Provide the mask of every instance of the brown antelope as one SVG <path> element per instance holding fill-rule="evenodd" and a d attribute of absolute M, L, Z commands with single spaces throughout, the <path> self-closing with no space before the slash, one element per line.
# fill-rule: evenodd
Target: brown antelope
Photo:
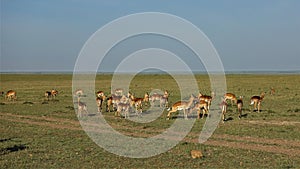
<path fill-rule="evenodd" d="M 133 94 L 131 94 L 129 95 L 130 99 L 129 97 L 130 101 L 130 108 L 133 109 L 131 108 L 135 107 L 135 111 L 137 115 L 141 113 L 142 111 L 142 103 L 144 99 L 145 98 L 135 98 Z"/>
<path fill-rule="evenodd" d="M 224 96 L 224 101 L 231 100 L 231 105 L 232 107 L 234 102 L 236 104 L 237 103 L 237 99 L 235 95 L 236 94 L 230 93 L 226 93 Z"/>
<path fill-rule="evenodd" d="M 199 150 L 191 150 L 191 152 L 190 153 L 192 158 L 194 159 L 198 158 L 202 158 L 203 156 L 202 152 Z"/>
<path fill-rule="evenodd" d="M 98 109 L 99 114 L 101 111 L 102 113 L 102 108 L 103 102 L 105 98 L 106 97 L 96 97 L 96 101 Z"/>
<path fill-rule="evenodd" d="M 170 118 L 171 114 L 180 110 L 183 110 L 185 120 L 186 118 L 187 120 L 187 115 L 186 110 L 190 111 L 190 109 L 192 105 L 196 99 L 197 98 L 193 95 L 191 95 L 189 100 L 187 101 L 179 101 L 173 104 L 172 107 L 168 109 L 169 113 L 168 111 L 167 120 L 171 119 Z"/>
<path fill-rule="evenodd" d="M 129 112 L 130 104 L 128 103 L 121 103 L 121 102 L 117 104 L 117 110 L 115 114 L 115 116 L 121 116 L 122 111 L 124 114 L 124 116 L 125 118 L 129 118 Z"/>
<path fill-rule="evenodd" d="M 212 100 L 214 96 L 214 92 L 212 92 L 212 96 L 204 95 L 201 93 L 199 93 L 198 98 L 199 102 L 202 100 L 208 103 L 208 109 L 209 111 Z"/>
<path fill-rule="evenodd" d="M 148 106 L 149 100 L 149 95 L 147 91 L 144 95 L 144 97 L 143 102 L 146 103 L 144 104 Z"/>
<path fill-rule="evenodd" d="M 17 98 L 16 91 L 12 90 L 11 90 L 7 91 L 7 92 L 5 96 L 5 97 L 8 101 L 12 101 L 10 100 L 15 101 Z"/>
<path fill-rule="evenodd" d="M 264 92 L 262 92 L 260 96 L 252 96 L 250 100 L 250 105 L 254 105 L 254 110 L 257 110 L 258 112 L 262 111 L 260 109 L 262 100 L 263 100 L 266 93 Z"/>
<path fill-rule="evenodd" d="M 155 100 L 156 101 L 160 101 L 160 107 L 168 107 L 168 100 L 169 94 L 167 90 L 165 90 L 163 95 L 156 93 L 154 93 L 151 97 L 150 95 L 150 99 L 154 105 Z"/>
<path fill-rule="evenodd" d="M 242 113 L 243 101 L 243 96 L 239 96 L 241 97 L 237 100 L 237 110 L 238 108 L 239 116 L 238 115 L 239 119 L 242 117 Z"/>
<path fill-rule="evenodd" d="M 103 91 L 98 91 L 96 94 L 96 101 L 98 109 L 98 112 L 102 112 L 102 106 L 104 101 L 106 97 L 107 96 L 105 96 Z"/>
<path fill-rule="evenodd" d="M 87 114 L 88 114 L 87 105 L 83 102 L 80 101 L 80 97 L 78 97 L 78 103 L 77 101 L 78 110 L 77 111 L 78 117 L 82 117 L 82 113 L 85 112 Z"/>
<path fill-rule="evenodd" d="M 49 102 L 49 98 L 51 97 L 51 92 L 50 91 L 46 91 L 44 95 L 45 95 L 45 100 L 48 100 Z"/>
<path fill-rule="evenodd" d="M 225 102 L 225 98 L 221 103 L 220 105 L 222 116 L 222 120 L 224 124 L 224 121 L 226 121 L 225 115 L 227 111 L 227 107 L 228 105 L 226 101 Z"/>
<path fill-rule="evenodd" d="M 114 94 L 111 95 L 111 96 L 106 99 L 106 110 L 107 112 L 111 112 L 110 107 L 113 106 L 113 110 L 115 110 L 117 108 L 117 104 L 121 102 L 120 101 L 122 97 L 123 96 L 118 96 Z"/>
<path fill-rule="evenodd" d="M 51 92 L 51 96 L 54 100 L 57 95 L 58 95 L 58 91 L 54 89 L 52 89 Z"/>
<path fill-rule="evenodd" d="M 198 116 L 197 118 L 200 119 L 201 110 L 203 111 L 202 118 L 203 119 L 205 115 L 206 113 L 208 117 L 209 114 L 208 113 L 209 110 L 208 105 L 209 105 L 208 102 L 207 102 L 204 100 L 200 100 L 200 101 L 196 103 L 193 109 L 194 111 L 196 108 Z"/>
<path fill-rule="evenodd" d="M 127 96 L 123 95 L 120 100 L 120 103 L 129 103 L 130 101 L 130 100 Z"/>
<path fill-rule="evenodd" d="M 58 93 L 58 91 L 53 89 L 54 90 L 49 91 L 46 91 L 44 95 L 45 95 L 45 99 L 49 101 L 50 98 L 53 100 Z"/>
<path fill-rule="evenodd" d="M 167 90 L 165 90 L 164 95 L 161 97 L 160 102 L 160 106 L 161 108 L 164 107 L 168 108 L 169 107 L 168 102 L 168 100 L 169 94 Z"/>
<path fill-rule="evenodd" d="M 272 86 L 270 89 L 270 95 L 275 95 L 275 90 Z"/>
<path fill-rule="evenodd" d="M 83 90 L 81 89 L 76 89 L 78 90 L 74 91 L 74 96 L 78 97 L 82 97 L 84 94 Z"/>
<path fill-rule="evenodd" d="M 113 97 L 111 96 L 107 98 L 106 101 L 106 112 L 111 112 L 110 108 L 111 106 L 112 104 L 113 106 L 112 99 L 113 101 Z"/>

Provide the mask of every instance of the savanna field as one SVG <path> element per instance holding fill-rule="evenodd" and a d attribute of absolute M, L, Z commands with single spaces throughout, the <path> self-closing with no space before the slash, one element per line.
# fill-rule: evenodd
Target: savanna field
<path fill-rule="evenodd" d="M 191 131 L 178 145 L 166 152 L 150 158 L 135 159 L 118 156 L 106 151 L 93 142 L 82 129 L 78 121 L 73 104 L 72 93 L 72 75 L 56 74 L 1 74 L 0 91 L 6 92 L 11 89 L 17 91 L 17 101 L 7 101 L 3 95 L 0 99 L 0 168 L 300 168 L 300 74 L 262 74 L 238 74 L 226 75 L 227 91 L 233 93 L 237 96 L 243 96 L 244 105 L 241 119 L 239 119 L 236 105 L 229 104 L 226 116 L 229 120 L 220 123 L 211 138 L 203 144 L 199 144 L 197 140 L 207 116 L 203 119 L 197 119 Z M 181 115 L 182 111 L 172 115 L 174 118 L 166 121 L 167 109 L 161 116 L 152 122 L 148 123 L 135 123 L 119 117 L 115 117 L 114 112 L 103 112 L 106 121 L 116 130 L 123 134 L 138 137 L 148 137 L 158 135 L 170 126 L 174 121 L 177 114 Z M 131 81 L 130 89 L 136 96 L 143 97 L 145 92 L 149 92 L 154 89 L 168 90 L 170 94 L 169 99 L 170 106 L 181 98 L 175 79 L 168 75 L 138 75 Z M 96 76 L 95 91 L 102 90 L 106 95 L 110 95 L 112 75 L 104 75 L 100 74 Z M 208 75 L 195 75 L 201 93 L 209 95 L 211 91 Z M 262 112 L 252 112 L 253 107 L 249 106 L 251 96 L 260 94 L 262 92 L 266 92 L 261 108 Z M 44 92 L 55 88 L 59 93 L 55 99 L 45 100 Z M 200 150 L 203 154 L 202 158 L 193 159 L 190 154 L 191 150 Z M 271 87 L 275 90 L 275 94 L 270 95 Z M 194 115 L 189 118 L 197 118 L 194 111 Z"/>

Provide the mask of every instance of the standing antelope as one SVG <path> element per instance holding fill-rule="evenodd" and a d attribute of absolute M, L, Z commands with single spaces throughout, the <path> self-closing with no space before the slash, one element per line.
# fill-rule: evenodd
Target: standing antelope
<path fill-rule="evenodd" d="M 222 116 L 222 120 L 224 124 L 224 121 L 226 121 L 225 115 L 227 111 L 227 105 L 228 107 L 226 100 L 225 102 L 225 98 L 221 103 L 220 105 Z"/>
<path fill-rule="evenodd" d="M 167 90 L 165 90 L 164 95 L 161 97 L 160 102 L 160 106 L 161 108 L 164 107 L 168 108 L 169 107 L 168 102 L 168 100 L 169 94 Z"/>
<path fill-rule="evenodd" d="M 144 95 L 144 97 L 143 102 L 146 103 L 144 104 L 148 106 L 149 100 L 149 95 L 147 91 Z"/>
<path fill-rule="evenodd" d="M 88 114 L 87 105 L 83 102 L 80 101 L 80 97 L 78 97 L 77 107 L 78 107 L 77 113 L 78 115 L 76 116 L 81 117 L 82 117 L 82 113 L 85 112 L 87 114 Z"/>
<path fill-rule="evenodd" d="M 48 100 L 49 102 L 49 98 L 51 97 L 51 92 L 50 91 L 46 91 L 44 95 L 45 95 L 45 100 Z"/>
<path fill-rule="evenodd" d="M 193 109 L 194 110 L 196 109 L 197 110 L 198 118 L 199 120 L 200 118 L 201 110 L 203 111 L 202 118 L 203 119 L 206 113 L 208 117 L 209 116 L 208 111 L 209 111 L 208 106 L 208 102 L 204 101 L 206 100 L 201 100 L 197 103 L 196 103 Z"/>
<path fill-rule="evenodd" d="M 243 96 L 239 96 L 241 97 L 237 100 L 237 110 L 238 108 L 239 116 L 238 115 L 239 119 L 242 117 L 242 113 L 243 101 Z"/>
<path fill-rule="evenodd" d="M 7 92 L 5 96 L 5 97 L 8 101 L 12 101 L 10 100 L 15 101 L 17 98 L 16 91 L 12 90 L 11 90 L 7 91 Z"/>
<path fill-rule="evenodd" d="M 112 105 L 113 109 L 114 111 L 117 107 L 117 104 L 120 103 L 121 97 L 122 99 L 122 96 L 118 96 L 114 94 L 111 95 L 111 96 L 106 99 L 106 110 L 107 112 L 111 112 L 110 108 Z"/>
<path fill-rule="evenodd" d="M 101 111 L 102 113 L 102 108 L 103 102 L 105 98 L 106 97 L 96 97 L 96 101 L 98 109 L 99 114 Z"/>
<path fill-rule="evenodd" d="M 202 100 L 208 103 L 208 109 L 209 111 L 212 100 L 214 96 L 214 92 L 212 92 L 212 96 L 204 95 L 201 93 L 199 93 L 198 98 L 199 102 Z"/>
<path fill-rule="evenodd" d="M 163 95 L 156 93 L 155 93 L 151 96 L 150 97 L 151 102 L 152 100 L 153 106 L 155 101 L 160 101 L 160 107 L 168 107 L 168 100 L 169 94 L 167 90 L 165 90 Z"/>
<path fill-rule="evenodd" d="M 117 104 L 117 110 L 115 114 L 115 116 L 121 116 L 122 111 L 124 114 L 124 116 L 125 118 L 129 118 L 129 112 L 130 104 L 128 103 L 121 103 L 121 102 Z"/>
<path fill-rule="evenodd" d="M 58 91 L 53 89 L 50 91 L 46 91 L 44 95 L 45 95 L 45 99 L 47 99 L 49 101 L 50 98 L 52 98 L 52 101 L 58 93 Z"/>
<path fill-rule="evenodd" d="M 135 111 L 136 115 L 138 115 L 142 113 L 142 103 L 144 99 L 145 98 L 135 98 L 133 94 L 131 94 L 129 95 L 130 103 L 130 108 L 131 108 L 135 107 Z"/>
<path fill-rule="evenodd" d="M 102 113 L 102 106 L 104 101 L 106 97 L 103 91 L 98 91 L 96 94 L 96 101 L 98 109 L 99 114 L 101 111 Z"/>
<path fill-rule="evenodd" d="M 183 110 L 184 114 L 184 118 L 187 119 L 187 115 L 186 110 L 188 110 L 189 111 L 192 105 L 196 99 L 197 98 L 193 95 L 191 95 L 189 100 L 187 101 L 179 101 L 173 104 L 171 108 L 167 109 L 169 110 L 167 117 L 167 120 L 169 120 L 172 113 L 179 111 L 179 110 Z"/>
<path fill-rule="evenodd" d="M 231 106 L 233 106 L 233 101 L 236 105 L 237 102 L 237 99 L 235 95 L 232 93 L 226 93 L 224 96 L 224 101 L 231 100 Z"/>
<path fill-rule="evenodd" d="M 252 96 L 250 100 L 250 105 L 254 105 L 254 110 L 257 110 L 258 112 L 262 111 L 260 109 L 262 100 L 263 100 L 266 93 L 264 92 L 262 92 L 260 96 Z"/>
<path fill-rule="evenodd" d="M 54 89 L 52 89 L 51 92 L 51 96 L 54 100 L 57 95 L 58 95 L 58 91 Z"/>

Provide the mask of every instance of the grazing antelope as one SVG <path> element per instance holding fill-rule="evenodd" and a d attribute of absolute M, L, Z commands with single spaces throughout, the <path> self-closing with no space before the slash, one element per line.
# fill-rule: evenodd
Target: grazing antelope
<path fill-rule="evenodd" d="M 262 100 L 263 100 L 266 93 L 264 92 L 262 92 L 260 96 L 252 96 L 250 100 L 250 105 L 254 105 L 254 110 L 257 110 L 258 112 L 262 111 L 260 109 Z"/>
<path fill-rule="evenodd" d="M 16 91 L 12 90 L 11 90 L 7 91 L 7 92 L 5 96 L 5 97 L 8 101 L 12 101 L 10 100 L 15 101 L 17 98 Z"/>
<path fill-rule="evenodd" d="M 225 98 L 221 103 L 220 105 L 222 116 L 222 120 L 224 124 L 224 121 L 226 121 L 225 115 L 227 111 L 227 107 L 228 105 L 226 101 L 225 102 Z"/>
<path fill-rule="evenodd" d="M 233 101 L 236 105 L 237 102 L 237 99 L 235 95 L 232 93 L 226 93 L 224 96 L 224 101 L 231 100 L 231 106 L 233 106 Z"/>
<path fill-rule="evenodd" d="M 194 111 L 196 108 L 198 116 L 197 118 L 200 119 L 201 110 L 203 111 L 202 118 L 203 119 L 206 113 L 208 117 L 208 113 L 209 109 L 208 106 L 209 106 L 208 102 L 207 102 L 204 100 L 200 100 L 200 101 L 196 103 L 193 109 Z"/>
<path fill-rule="evenodd" d="M 208 103 L 208 111 L 210 108 L 210 106 L 213 98 L 215 94 L 213 93 L 215 92 L 212 92 L 212 96 L 204 95 L 201 93 L 199 93 L 198 98 L 199 102 L 202 100 Z"/>
<path fill-rule="evenodd" d="M 130 104 L 128 103 L 121 103 L 121 102 L 117 104 L 117 110 L 115 114 L 115 116 L 121 116 L 121 113 L 124 113 L 124 117 L 127 118 L 129 118 L 129 112 Z"/>
<path fill-rule="evenodd" d="M 183 110 L 185 119 L 187 119 L 187 115 L 186 110 L 188 110 L 189 111 L 192 105 L 196 99 L 197 98 L 193 95 L 191 95 L 189 100 L 187 101 L 179 101 L 173 104 L 171 108 L 168 109 L 169 113 L 168 111 L 167 120 L 171 119 L 170 118 L 171 114 L 180 110 Z"/>
<path fill-rule="evenodd" d="M 77 101 L 78 110 L 77 111 L 78 117 L 82 117 L 82 113 L 85 112 L 87 114 L 88 114 L 87 105 L 83 102 L 80 101 L 80 97 L 78 97 L 78 103 Z"/>
<path fill-rule="evenodd" d="M 74 96 L 78 97 L 82 97 L 84 94 L 83 90 L 82 89 L 78 89 L 74 92 Z"/>
<path fill-rule="evenodd" d="M 239 119 L 242 117 L 242 113 L 243 101 L 243 96 L 239 96 L 241 97 L 237 100 L 237 110 L 238 108 L 239 116 L 238 115 Z"/>

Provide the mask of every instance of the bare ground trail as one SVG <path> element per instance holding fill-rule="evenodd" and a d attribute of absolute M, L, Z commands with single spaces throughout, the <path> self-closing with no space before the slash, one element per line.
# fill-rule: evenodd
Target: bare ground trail
<path fill-rule="evenodd" d="M 291 156 L 300 156 L 300 141 L 287 140 L 283 139 L 270 139 L 262 138 L 247 136 L 242 136 L 222 134 L 214 134 L 209 140 L 204 143 L 206 145 L 215 146 L 219 146 L 231 148 L 249 150 L 269 152 L 279 154 L 283 154 Z M 0 119 L 2 120 L 33 125 L 48 127 L 56 129 L 64 129 L 80 131 L 83 130 L 80 125 L 79 121 L 72 120 L 53 117 L 43 117 L 31 115 L 19 115 L 7 113 L 0 112 Z M 251 124 L 274 125 L 299 125 L 299 122 L 285 122 L 273 121 L 269 122 L 261 121 L 246 121 Z M 188 135 L 193 137 L 191 138 L 186 137 L 183 141 L 189 142 L 198 143 L 198 133 L 191 133 Z M 138 137 L 146 137 L 153 136 L 152 134 L 140 133 L 132 133 L 127 131 L 133 128 L 126 128 L 127 132 L 123 133 L 130 135 Z M 124 130 L 124 126 L 111 126 L 116 129 L 120 128 Z M 155 130 L 154 132 L 158 134 L 164 130 Z M 150 128 L 148 132 L 153 132 Z"/>

